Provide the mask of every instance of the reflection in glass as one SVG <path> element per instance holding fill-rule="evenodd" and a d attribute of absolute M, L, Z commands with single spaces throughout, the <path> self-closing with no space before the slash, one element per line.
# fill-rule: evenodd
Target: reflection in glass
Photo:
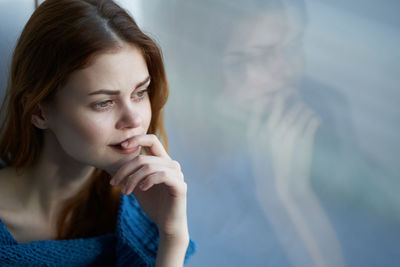
<path fill-rule="evenodd" d="M 379 91 L 399 83 L 399 78 L 383 79 L 384 75 L 369 65 L 360 64 L 378 59 L 385 67 L 394 66 L 384 61 L 385 55 L 371 55 L 372 42 L 365 42 L 360 48 L 351 46 L 358 35 L 370 36 L 378 31 L 371 16 L 363 20 L 357 15 L 348 13 L 347 6 L 354 13 L 354 4 L 345 2 L 323 3 L 312 0 L 303 1 L 285 0 L 243 0 L 180 1 L 166 4 L 161 1 L 142 4 L 147 17 L 144 22 L 152 32 L 156 32 L 164 51 L 171 88 L 170 104 L 166 110 L 168 131 L 171 143 L 171 152 L 181 161 L 189 189 L 189 220 L 192 234 L 198 242 L 199 249 L 189 266 L 362 266 L 389 265 L 400 258 L 395 256 L 396 238 L 400 237 L 399 223 L 400 199 L 395 194 L 398 185 L 394 164 L 379 161 L 377 156 L 366 152 L 386 143 L 398 148 L 398 142 L 393 139 L 373 141 L 367 147 L 360 142 L 371 134 L 366 127 L 359 127 L 364 122 L 383 126 L 392 100 L 388 95 L 399 96 L 395 92 L 385 89 L 386 95 L 369 99 L 367 92 L 377 96 Z M 370 116 L 362 116 L 361 110 L 368 111 L 382 102 L 389 105 L 372 115 L 382 119 L 376 121 Z M 379 129 L 380 133 L 389 133 L 399 128 L 393 124 L 388 127 Z M 385 157 L 393 161 L 397 153 L 391 153 Z M 374 79 L 382 81 L 380 85 L 372 87 Z M 360 58 L 360 62 L 350 62 L 347 58 Z M 386 35 L 387 40 L 398 40 L 391 35 Z M 375 9 L 384 10 L 383 6 L 378 3 Z M 363 6 L 363 16 L 370 15 Z M 395 48 L 389 52 L 395 58 Z"/>

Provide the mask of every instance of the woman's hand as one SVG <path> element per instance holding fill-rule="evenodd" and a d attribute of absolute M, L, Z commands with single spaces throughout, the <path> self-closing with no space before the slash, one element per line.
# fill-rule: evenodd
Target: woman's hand
<path fill-rule="evenodd" d="M 155 135 L 150 134 L 148 135 L 141 135 L 133 137 L 124 147 L 127 148 L 139 146 L 147 148 L 151 155 L 139 155 L 132 160 L 126 163 L 119 169 L 110 182 L 114 186 L 124 184 L 122 192 L 127 195 L 133 193 L 138 202 L 149 218 L 153 220 L 157 226 L 162 239 L 177 243 L 189 242 L 189 238 L 187 222 L 186 203 L 187 184 L 185 182 L 179 163 L 171 159 L 158 139 Z"/>

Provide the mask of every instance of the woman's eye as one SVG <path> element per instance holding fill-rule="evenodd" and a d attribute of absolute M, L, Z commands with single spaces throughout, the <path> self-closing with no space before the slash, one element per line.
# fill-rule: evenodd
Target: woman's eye
<path fill-rule="evenodd" d="M 115 103 L 114 100 L 106 100 L 104 101 L 103 101 L 95 103 L 92 105 L 94 109 L 100 111 L 104 111 L 109 109 L 113 107 Z M 141 90 L 134 93 L 132 98 L 137 102 L 141 101 L 144 99 L 145 99 L 147 93 L 150 92 L 150 88 L 146 88 L 146 89 Z"/>
<path fill-rule="evenodd" d="M 113 105 L 113 101 L 111 100 L 108 100 L 104 101 L 96 103 L 93 105 L 95 109 L 102 110 L 109 108 Z"/>
<path fill-rule="evenodd" d="M 134 93 L 133 96 L 134 94 L 134 99 L 136 100 L 140 100 L 144 98 L 149 91 L 149 88 L 145 88 L 147 89 L 141 90 L 139 91 Z"/>

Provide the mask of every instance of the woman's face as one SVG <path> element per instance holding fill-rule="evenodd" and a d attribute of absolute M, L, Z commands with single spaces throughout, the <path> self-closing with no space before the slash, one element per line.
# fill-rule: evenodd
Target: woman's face
<path fill-rule="evenodd" d="M 54 102 L 44 108 L 49 130 L 55 137 L 63 151 L 69 156 L 81 163 L 103 169 L 111 173 L 115 172 L 123 163 L 132 159 L 140 153 L 140 147 L 135 151 L 123 151 L 118 144 L 130 137 L 147 133 L 151 118 L 151 108 L 149 96 L 147 92 L 150 82 L 149 74 L 146 63 L 140 51 L 132 46 L 126 45 L 116 52 L 103 54 L 97 57 L 92 65 L 84 69 L 79 70 L 71 74 L 65 86 L 56 94 Z"/>
<path fill-rule="evenodd" d="M 278 93 L 282 93 L 286 90 L 290 90 L 296 87 L 303 70 L 303 55 L 301 41 L 301 31 L 291 25 L 285 15 L 285 11 L 276 9 L 276 10 L 267 11 L 251 19 L 246 20 L 242 22 L 233 34 L 224 54 L 223 65 L 224 65 L 226 86 L 225 91 L 226 96 L 232 97 L 234 102 L 249 105 L 253 104 L 255 100 L 267 99 Z"/>

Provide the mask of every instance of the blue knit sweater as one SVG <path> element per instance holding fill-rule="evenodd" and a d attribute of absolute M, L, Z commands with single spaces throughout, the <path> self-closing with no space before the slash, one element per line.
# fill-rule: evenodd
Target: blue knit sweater
<path fill-rule="evenodd" d="M 121 194 L 121 200 L 118 214 L 116 230 L 114 234 L 101 235 L 96 237 L 65 240 L 44 240 L 34 241 L 27 243 L 18 243 L 6 228 L 0 219 L 0 266 L 114 266 L 154 266 L 155 262 L 159 239 L 158 230 L 154 222 L 150 220 L 141 208 L 133 195 L 125 195 Z M 185 262 L 196 251 L 196 245 L 191 239 L 185 257 Z"/>

